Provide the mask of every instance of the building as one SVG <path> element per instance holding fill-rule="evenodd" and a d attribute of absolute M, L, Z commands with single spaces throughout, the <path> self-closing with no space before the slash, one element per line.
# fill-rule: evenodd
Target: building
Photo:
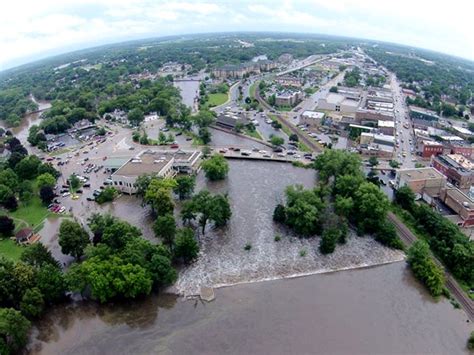
<path fill-rule="evenodd" d="M 360 98 L 346 97 L 345 95 L 338 93 L 330 93 L 324 98 L 319 98 L 317 108 L 321 110 L 326 110 L 344 113 L 356 113 L 360 103 Z"/>
<path fill-rule="evenodd" d="M 300 78 L 294 77 L 288 75 L 284 75 L 284 76 L 277 77 L 275 80 L 275 83 L 279 84 L 285 87 L 298 87 L 298 88 L 302 86 L 302 81 Z"/>
<path fill-rule="evenodd" d="M 463 128 L 465 127 L 452 126 L 452 129 L 456 131 L 455 135 L 456 134 L 464 139 L 468 139 L 468 138 L 473 136 L 473 131 L 472 133 L 469 129 Z"/>
<path fill-rule="evenodd" d="M 446 188 L 441 191 L 440 200 L 455 212 L 459 218 L 457 222 L 458 225 L 464 227 L 470 227 L 474 225 L 474 203 L 469 196 L 465 194 L 457 188 Z"/>
<path fill-rule="evenodd" d="M 15 236 L 16 242 L 20 244 L 32 244 L 39 240 L 40 236 L 34 234 L 32 229 L 30 228 L 24 228 L 20 230 L 15 234 Z"/>
<path fill-rule="evenodd" d="M 443 144 L 440 143 L 435 141 L 426 140 L 422 140 L 421 144 L 420 145 L 420 152 L 422 157 L 425 158 L 431 158 L 432 156 L 436 156 L 444 153 L 444 148 Z"/>
<path fill-rule="evenodd" d="M 286 92 L 278 93 L 275 97 L 275 105 L 278 106 L 287 106 L 292 107 L 294 106 L 301 101 L 302 95 L 301 91 L 294 91 L 292 92 L 288 91 L 284 91 Z"/>
<path fill-rule="evenodd" d="M 411 118 L 426 121 L 438 121 L 439 117 L 435 111 L 429 110 L 423 108 L 412 106 L 409 107 L 410 112 L 409 113 Z"/>
<path fill-rule="evenodd" d="M 472 145 L 464 141 L 451 141 L 446 145 L 449 149 L 451 154 L 458 154 L 463 156 L 469 159 L 472 159 L 474 155 L 474 149 Z"/>
<path fill-rule="evenodd" d="M 461 189 L 469 189 L 474 181 L 474 173 L 473 169 L 474 165 L 470 160 L 463 156 L 458 154 L 450 154 L 446 155 L 442 155 L 434 156 L 431 161 L 431 165 L 437 170 L 446 176 L 448 181 L 455 186 Z"/>
<path fill-rule="evenodd" d="M 378 126 L 379 132 L 385 135 L 393 136 L 395 133 L 395 122 L 393 121 L 383 120 L 379 120 L 378 122 Z"/>
<path fill-rule="evenodd" d="M 273 69 L 277 68 L 277 63 L 272 61 L 266 60 L 260 60 L 256 62 L 250 62 L 238 64 L 228 64 L 218 68 L 215 68 L 212 72 L 213 76 L 219 79 L 234 78 L 241 78 L 246 75 L 252 73 L 259 73 L 263 71 L 269 71 Z"/>
<path fill-rule="evenodd" d="M 305 111 L 301 114 L 300 119 L 300 124 L 303 124 L 308 125 L 312 127 L 320 126 L 325 116 L 325 112 L 311 111 Z"/>
<path fill-rule="evenodd" d="M 359 148 L 359 152 L 364 155 L 367 156 L 374 156 L 379 158 L 390 159 L 393 157 L 394 149 L 394 147 L 392 146 L 381 144 L 374 143 L 370 143 L 368 144 L 360 144 Z"/>
<path fill-rule="evenodd" d="M 393 136 L 388 135 L 365 132 L 362 132 L 360 138 L 360 144 L 368 144 L 373 143 L 385 145 L 393 147 L 395 144 L 395 137 Z"/>
<path fill-rule="evenodd" d="M 355 121 L 361 124 L 366 124 L 370 122 L 387 121 L 394 121 L 394 115 L 392 110 L 392 112 L 386 111 L 380 111 L 372 110 L 365 108 L 359 108 L 356 112 L 355 117 Z"/>
<path fill-rule="evenodd" d="M 245 116 L 241 115 L 231 112 L 224 112 L 217 117 L 216 121 L 216 125 L 227 129 L 234 130 L 235 128 L 239 123 L 244 126 L 250 123 L 249 122 L 249 121 Z"/>
<path fill-rule="evenodd" d="M 199 161 L 201 156 L 201 152 L 196 150 L 190 151 L 176 150 L 162 150 L 158 151 L 150 150 L 146 150 L 141 152 L 136 156 L 128 160 L 117 170 L 111 175 L 112 185 L 118 190 L 124 193 L 133 194 L 137 191 L 136 181 L 138 177 L 145 174 L 163 178 L 169 178 L 174 176 L 178 173 L 192 174 L 197 172 L 199 168 Z"/>
<path fill-rule="evenodd" d="M 403 169 L 398 170 L 396 174 L 395 183 L 396 190 L 397 189 L 404 186 L 409 186 L 414 193 L 422 195 L 426 193 L 432 197 L 436 197 L 440 195 L 441 191 L 446 185 L 446 177 L 434 168 L 430 167 L 425 168 Z"/>

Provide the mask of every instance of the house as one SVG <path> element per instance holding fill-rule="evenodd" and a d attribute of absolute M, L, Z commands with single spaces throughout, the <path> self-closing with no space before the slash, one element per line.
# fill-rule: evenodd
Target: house
<path fill-rule="evenodd" d="M 146 174 L 158 177 L 165 178 L 173 177 L 179 173 L 193 174 L 199 171 L 199 161 L 202 154 L 200 151 L 194 150 L 187 151 L 181 150 L 144 150 L 134 157 L 128 160 L 118 169 L 111 175 L 112 185 L 118 190 L 124 193 L 133 194 L 137 191 L 136 181 L 139 176 Z"/>
<path fill-rule="evenodd" d="M 27 244 L 30 242 L 30 238 L 32 238 L 33 234 L 33 230 L 30 228 L 24 228 L 20 230 L 15 234 L 15 238 L 17 242 L 18 243 L 23 244 Z"/>

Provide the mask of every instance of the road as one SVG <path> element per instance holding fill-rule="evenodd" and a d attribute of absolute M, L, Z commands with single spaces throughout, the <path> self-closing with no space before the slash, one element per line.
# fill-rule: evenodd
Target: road
<path fill-rule="evenodd" d="M 474 303 L 457 282 L 449 272 L 445 270 L 446 286 L 450 292 L 457 301 L 462 307 L 465 311 L 471 321 L 474 321 Z M 391 212 L 388 213 L 388 218 L 395 226 L 400 237 L 404 243 L 409 246 L 418 239 L 411 231 L 403 222 L 398 219 L 398 217 Z M 444 267 L 441 263 L 437 258 L 433 257 L 436 263 L 444 269 Z"/>
<path fill-rule="evenodd" d="M 409 116 L 408 109 L 405 102 L 405 98 L 398 80 L 394 74 L 390 72 L 390 85 L 394 99 L 394 110 L 397 145 L 395 148 L 395 159 L 400 162 L 402 168 L 413 168 L 415 165 L 416 156 L 414 153 L 414 146 L 412 142 L 414 142 L 413 135 L 412 122 Z"/>

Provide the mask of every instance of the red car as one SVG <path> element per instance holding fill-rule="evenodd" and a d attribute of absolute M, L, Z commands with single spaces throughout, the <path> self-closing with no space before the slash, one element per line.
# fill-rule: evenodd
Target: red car
<path fill-rule="evenodd" d="M 170 146 L 172 149 L 176 149 L 179 148 L 179 145 L 177 144 L 173 144 Z"/>

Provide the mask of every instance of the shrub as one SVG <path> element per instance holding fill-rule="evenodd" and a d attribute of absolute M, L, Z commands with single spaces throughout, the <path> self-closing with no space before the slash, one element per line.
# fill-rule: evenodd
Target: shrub
<path fill-rule="evenodd" d="M 244 246 L 244 250 L 249 251 L 251 250 L 252 246 L 250 243 L 248 243 Z"/>

